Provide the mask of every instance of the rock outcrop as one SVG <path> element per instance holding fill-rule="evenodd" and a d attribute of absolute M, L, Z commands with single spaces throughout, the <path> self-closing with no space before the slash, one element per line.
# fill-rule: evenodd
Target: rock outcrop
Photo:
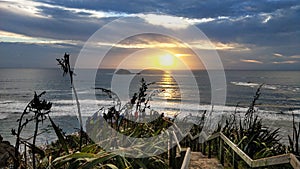
<path fill-rule="evenodd" d="M 14 154 L 14 150 L 15 150 L 14 146 L 13 146 L 7 141 L 3 141 L 3 138 L 0 134 L 0 168 L 3 168 L 7 166 L 10 160 L 11 161 L 12 161 L 12 157 Z"/>

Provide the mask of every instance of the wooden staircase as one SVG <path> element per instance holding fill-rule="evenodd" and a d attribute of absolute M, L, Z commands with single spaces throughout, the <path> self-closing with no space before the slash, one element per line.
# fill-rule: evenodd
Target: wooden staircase
<path fill-rule="evenodd" d="M 223 167 L 220 163 L 218 159 L 214 158 L 209 158 L 201 153 L 202 152 L 191 152 L 191 156 L 189 166 L 188 168 L 191 169 L 223 169 Z"/>

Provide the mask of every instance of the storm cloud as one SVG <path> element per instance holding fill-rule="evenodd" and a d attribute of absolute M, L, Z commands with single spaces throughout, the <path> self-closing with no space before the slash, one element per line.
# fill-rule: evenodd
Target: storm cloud
<path fill-rule="evenodd" d="M 4 0 L 0 2 L 0 51 L 1 67 L 34 67 L 38 64 L 34 62 L 39 62 L 39 67 L 51 67 L 48 61 L 62 54 L 66 51 L 77 57 L 84 43 L 93 33 L 106 24 L 120 17 L 124 17 L 138 15 L 143 15 L 149 13 L 168 15 L 175 17 L 181 18 L 194 25 L 204 32 L 216 47 L 226 69 L 300 69 L 300 58 L 295 56 L 300 56 L 300 24 L 299 20 L 300 12 L 300 2 L 296 0 L 277 0 L 255 1 L 228 0 L 222 1 L 212 0 L 208 1 L 200 0 L 191 0 L 187 1 L 181 0 L 170 1 L 146 0 L 135 1 L 113 0 L 108 1 L 92 0 L 87 1 L 79 0 L 46 0 L 42 1 L 16 0 Z"/>

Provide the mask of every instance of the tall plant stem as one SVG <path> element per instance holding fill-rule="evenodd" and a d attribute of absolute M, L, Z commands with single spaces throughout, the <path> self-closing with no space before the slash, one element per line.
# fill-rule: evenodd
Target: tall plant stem
<path fill-rule="evenodd" d="M 27 109 L 29 105 L 32 101 L 32 99 L 27 105 L 24 110 L 19 120 L 18 128 L 17 131 L 16 136 L 15 151 L 15 159 L 17 159 L 13 162 L 15 163 L 14 165 L 14 169 L 17 169 L 18 168 L 20 164 L 19 157 L 19 153 L 20 139 L 20 135 L 23 128 L 22 122 L 23 118 L 27 111 Z"/>
<path fill-rule="evenodd" d="M 38 127 L 39 121 L 37 116 L 36 118 L 35 129 L 33 139 L 33 146 L 35 146 L 38 129 Z M 36 169 L 36 165 L 35 152 L 35 147 L 33 147 L 32 150 L 32 159 L 33 169 Z"/>
<path fill-rule="evenodd" d="M 18 128 L 16 137 L 15 150 L 15 159 L 17 159 L 13 162 L 15 163 L 14 165 L 14 169 L 17 169 L 18 168 L 20 164 L 19 157 L 19 152 L 20 140 L 20 136 L 22 128 L 22 120 L 25 114 L 25 112 L 27 108 L 26 106 L 26 108 L 22 114 L 20 118 Z"/>
<path fill-rule="evenodd" d="M 81 151 L 82 144 L 83 134 L 83 129 L 82 118 L 81 113 L 80 104 L 76 90 L 74 85 L 72 81 L 72 89 L 75 97 L 77 108 L 79 118 L 80 130 L 80 145 L 79 150 Z"/>
<path fill-rule="evenodd" d="M 55 59 L 57 60 L 59 64 L 62 68 L 64 72 L 64 74 L 69 74 L 71 85 L 76 101 L 78 116 L 79 116 L 80 130 L 80 145 L 79 149 L 81 152 L 82 143 L 83 131 L 82 122 L 82 118 L 81 114 L 80 105 L 77 93 L 75 87 L 73 83 L 73 77 L 74 73 L 72 69 L 71 71 L 70 60 L 70 55 L 66 53 L 62 59 Z"/>

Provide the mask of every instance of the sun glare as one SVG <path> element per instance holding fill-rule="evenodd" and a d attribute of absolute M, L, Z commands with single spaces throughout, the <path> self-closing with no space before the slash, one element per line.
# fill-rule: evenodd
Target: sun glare
<path fill-rule="evenodd" d="M 159 64 L 162 66 L 167 66 L 165 67 L 174 66 L 175 61 L 174 60 L 174 56 L 173 56 L 170 54 L 165 54 L 167 55 L 163 55 L 159 57 Z"/>

